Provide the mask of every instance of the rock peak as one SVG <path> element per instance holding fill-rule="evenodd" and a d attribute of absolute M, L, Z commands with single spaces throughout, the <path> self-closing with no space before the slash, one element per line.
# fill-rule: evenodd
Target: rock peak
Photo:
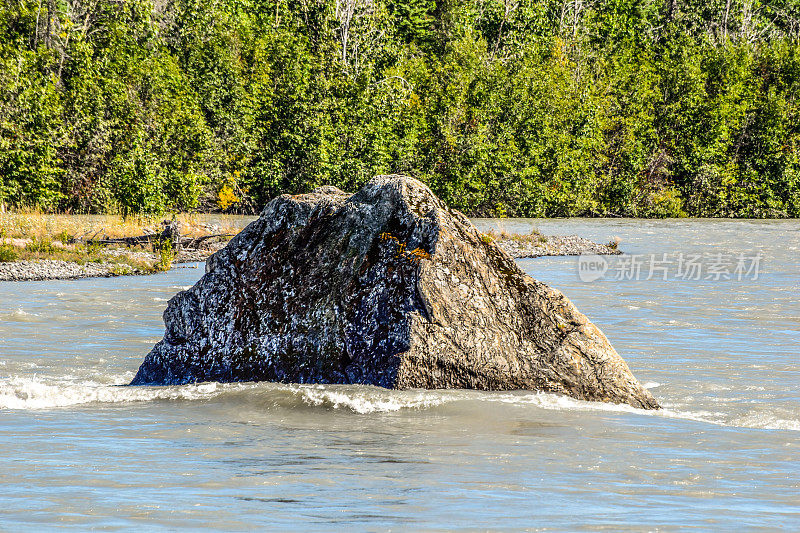
<path fill-rule="evenodd" d="M 267 204 L 259 217 L 207 262 L 207 273 L 195 286 L 172 297 L 165 312 L 166 335 L 146 357 L 132 384 L 177 384 L 193 382 L 263 380 L 305 383 L 361 383 L 393 388 L 466 388 L 488 390 L 525 389 L 559 393 L 580 399 L 624 403 L 643 408 L 658 408 L 657 402 L 637 381 L 603 334 L 561 293 L 525 275 L 505 252 L 484 239 L 466 217 L 443 204 L 423 182 L 401 175 L 376 176 L 352 196 L 328 185 L 303 195 L 281 195 Z"/>

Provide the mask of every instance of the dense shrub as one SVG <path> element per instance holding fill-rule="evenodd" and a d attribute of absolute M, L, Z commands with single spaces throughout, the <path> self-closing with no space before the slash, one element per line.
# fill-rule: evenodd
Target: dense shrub
<path fill-rule="evenodd" d="M 0 245 L 0 263 L 5 262 L 13 262 L 17 260 L 18 255 L 15 249 L 12 245 Z"/>

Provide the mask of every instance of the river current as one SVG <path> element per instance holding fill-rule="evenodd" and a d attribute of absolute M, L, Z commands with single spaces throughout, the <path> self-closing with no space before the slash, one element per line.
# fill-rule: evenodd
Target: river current
<path fill-rule="evenodd" d="M 188 265 L 154 276 L 0 284 L 0 530 L 35 530 L 56 525 L 76 528 L 147 528 L 425 530 L 461 529 L 636 530 L 749 530 L 800 529 L 800 225 L 797 221 L 622 220 L 563 220 L 476 220 L 479 228 L 580 235 L 603 243 L 618 238 L 626 255 L 600 258 L 550 257 L 517 260 L 528 274 L 563 291 L 602 331 L 665 409 L 655 413 L 531 392 L 391 391 L 371 387 L 207 383 L 177 387 L 124 387 L 163 331 L 161 315 L 169 297 L 200 279 L 203 265 Z"/>

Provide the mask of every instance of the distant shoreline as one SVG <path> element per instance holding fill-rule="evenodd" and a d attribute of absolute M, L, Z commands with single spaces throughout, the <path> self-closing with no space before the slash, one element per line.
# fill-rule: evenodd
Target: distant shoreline
<path fill-rule="evenodd" d="M 158 252 L 118 247 L 106 248 L 101 251 L 89 252 L 85 250 L 68 251 L 56 246 L 50 253 L 37 253 L 32 258 L 0 262 L 0 281 L 29 281 L 70 280 L 100 277 L 112 277 L 136 275 L 146 275 L 175 268 L 175 264 L 204 261 L 216 251 L 224 247 L 227 241 L 217 241 L 205 249 L 179 250 L 166 266 L 157 267 L 160 260 Z M 603 255 L 621 254 L 615 243 L 601 244 L 575 235 L 559 236 L 546 236 L 535 232 L 531 234 L 497 233 L 489 232 L 481 234 L 484 240 L 493 242 L 514 259 L 554 256 L 571 256 L 584 254 Z M 16 239 L 17 248 L 24 250 L 19 241 L 36 242 L 29 239 Z M 12 246 L 4 242 L 1 246 Z"/>
<path fill-rule="evenodd" d="M 16 281 L 21 282 L 30 281 L 71 280 L 102 277 L 113 277 L 154 274 L 163 270 L 132 267 L 128 262 L 83 263 L 53 259 L 38 259 L 0 263 L 0 281 Z M 167 270 L 175 269 L 178 264 L 203 261 L 214 252 L 209 251 L 202 254 L 191 252 L 185 254 L 179 253 Z M 157 261 L 154 257 L 153 262 Z"/>
<path fill-rule="evenodd" d="M 0 213 L 0 281 L 35 281 L 150 274 L 168 270 L 176 263 L 203 261 L 226 243 L 229 238 L 240 231 L 246 220 L 240 217 L 223 217 L 209 220 L 205 217 L 189 214 L 175 215 L 171 220 L 149 217 L 127 218 L 111 215 L 50 215 L 38 213 Z"/>

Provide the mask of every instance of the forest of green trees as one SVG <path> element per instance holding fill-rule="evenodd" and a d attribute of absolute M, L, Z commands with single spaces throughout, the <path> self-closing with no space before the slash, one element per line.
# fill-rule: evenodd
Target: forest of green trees
<path fill-rule="evenodd" d="M 255 212 L 275 194 L 306 192 L 323 183 L 350 190 L 379 173 L 405 173 L 423 180 L 448 203 L 474 216 L 675 216 L 800 217 L 800 0 L 123 0 L 2 0 L 0 7 L 0 204 L 68 212 L 160 213 L 169 210 L 220 210 Z"/>

